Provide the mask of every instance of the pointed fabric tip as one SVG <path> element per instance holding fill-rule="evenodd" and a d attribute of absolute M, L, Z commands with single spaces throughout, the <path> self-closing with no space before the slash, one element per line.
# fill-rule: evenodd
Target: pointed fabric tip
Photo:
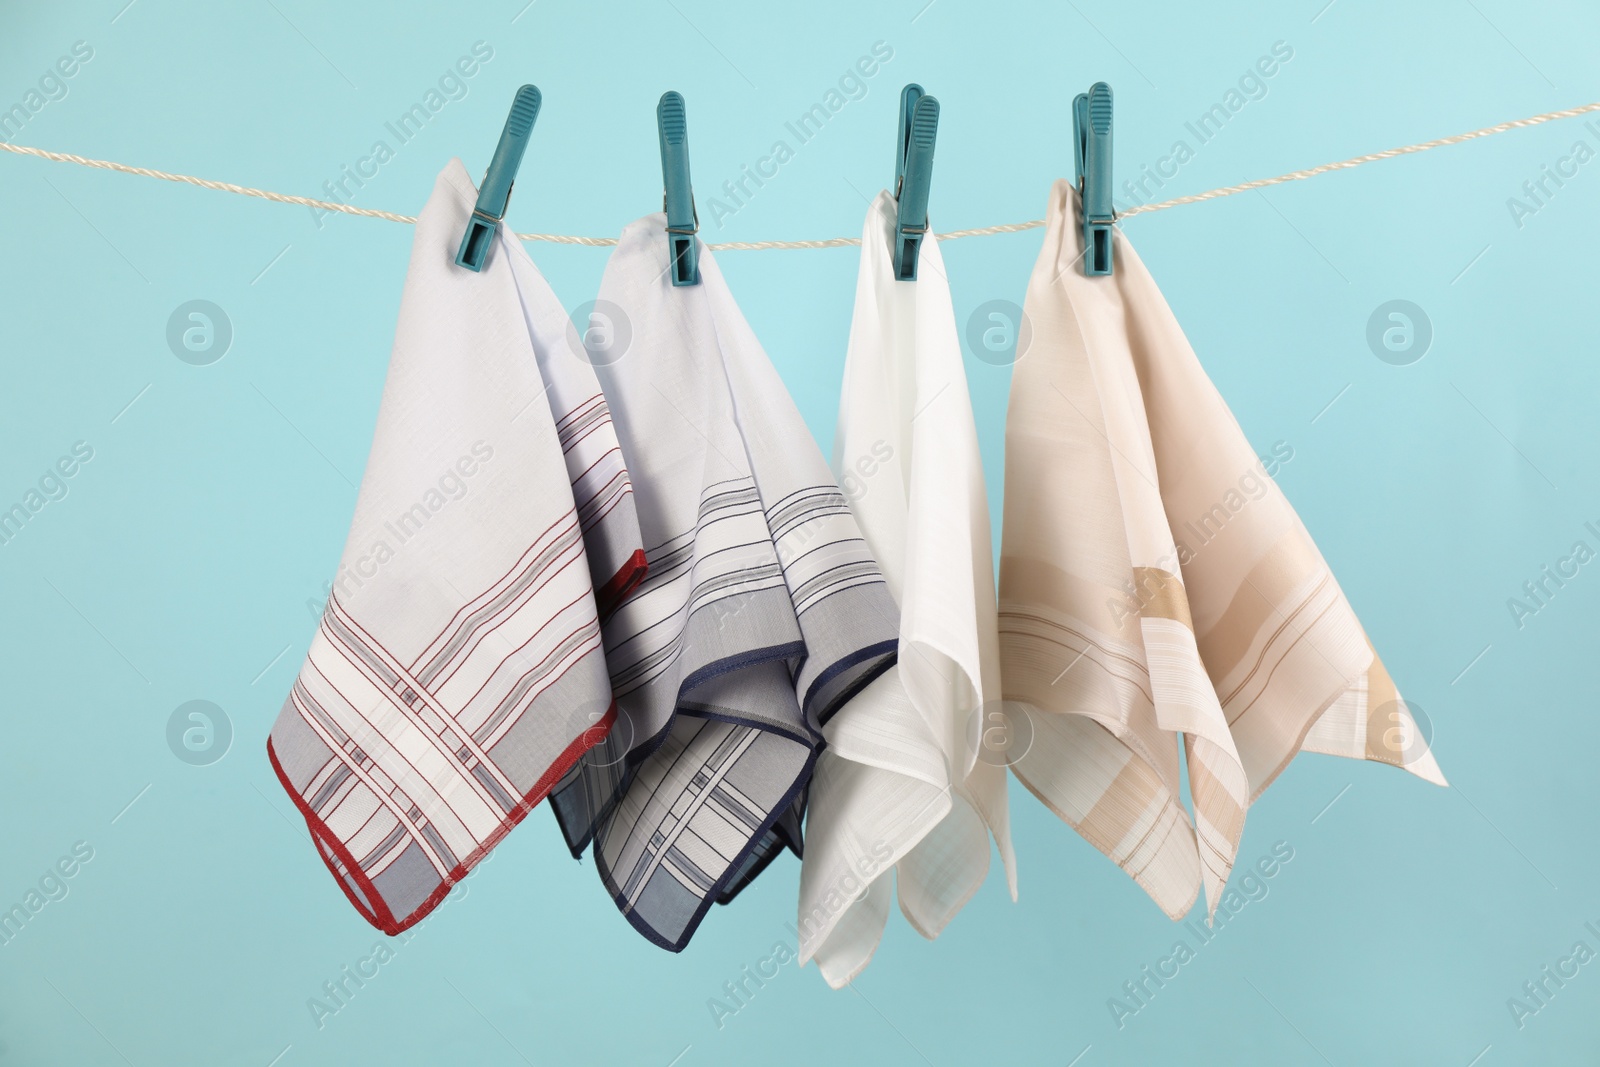
<path fill-rule="evenodd" d="M 1418 777 L 1433 784 L 1443 787 L 1448 788 L 1449 784 L 1430 749 L 1422 753 L 1422 757 L 1408 764 L 1403 768 Z"/>
<path fill-rule="evenodd" d="M 1209 926 L 1223 899 L 1248 808 L 1301 750 L 1388 763 L 1439 785 L 1446 784 L 1428 747 L 1427 717 L 1401 699 L 1321 553 L 1271 474 L 1294 454 L 1274 447 L 1271 461 L 1257 454 L 1208 376 L 1147 269 L 1121 232 L 1109 232 L 1117 270 L 1095 279 L 1074 268 L 1086 251 L 1076 189 L 1060 181 L 1052 192 L 1044 240 L 1023 315 L 1033 326 L 1027 357 L 1014 363 L 1008 412 L 999 620 L 1004 700 L 1026 706 L 1035 726 L 1032 747 L 1011 767 L 1023 784 L 1138 882 L 1169 915 L 1190 912 L 1203 885 Z"/>

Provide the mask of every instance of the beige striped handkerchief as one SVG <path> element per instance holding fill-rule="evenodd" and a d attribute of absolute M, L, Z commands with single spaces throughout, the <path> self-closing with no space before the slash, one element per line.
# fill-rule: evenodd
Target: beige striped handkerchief
<path fill-rule="evenodd" d="M 1247 807 L 1301 749 L 1388 762 L 1444 786 L 1438 765 L 1317 548 L 1205 373 L 1150 275 L 1121 233 L 1116 234 L 1115 276 L 1084 277 L 1073 187 L 1059 181 L 1052 190 L 1044 246 L 1029 284 L 1026 307 L 1032 342 L 1015 368 L 1008 416 L 999 620 L 1004 696 L 1027 707 L 1034 736 L 1012 767 L 1027 788 L 1126 871 L 1175 919 L 1186 913 L 1202 885 L 1213 914 L 1236 856 Z M 1180 795 L 1180 742 L 1187 767 L 1193 822 Z"/>

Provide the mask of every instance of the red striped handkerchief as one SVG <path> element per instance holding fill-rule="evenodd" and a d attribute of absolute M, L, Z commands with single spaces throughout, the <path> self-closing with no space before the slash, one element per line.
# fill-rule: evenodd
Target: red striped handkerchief
<path fill-rule="evenodd" d="M 643 558 L 629 484 L 604 400 L 556 299 L 515 240 L 500 240 L 480 274 L 453 263 L 477 194 L 459 160 L 443 171 L 418 224 L 373 445 L 337 576 L 305 662 L 270 736 L 267 751 L 278 777 L 306 819 L 317 849 L 349 899 L 372 924 L 392 935 L 421 920 L 610 728 L 615 716 L 601 642 L 595 590 L 616 600 L 643 577 Z"/>

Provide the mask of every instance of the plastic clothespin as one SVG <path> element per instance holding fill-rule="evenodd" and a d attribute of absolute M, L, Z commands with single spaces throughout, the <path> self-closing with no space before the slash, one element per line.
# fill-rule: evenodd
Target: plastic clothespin
<path fill-rule="evenodd" d="M 1098 82 L 1086 93 L 1078 95 L 1074 101 L 1074 150 L 1075 172 L 1079 190 L 1085 246 L 1083 273 L 1089 276 L 1113 274 L 1112 228 L 1115 218 L 1112 196 L 1112 128 L 1113 98 L 1111 88 L 1105 82 Z"/>
<path fill-rule="evenodd" d="M 482 270 L 493 238 L 505 214 L 516 175 L 541 106 L 542 98 L 539 88 L 530 84 L 518 89 L 496 149 L 480 187 L 479 195 L 456 258 L 456 264 L 478 273 Z"/>
<path fill-rule="evenodd" d="M 904 87 L 901 98 L 897 150 L 895 195 L 897 202 L 893 263 L 896 280 L 915 280 L 921 243 L 928 230 L 927 210 L 940 105 L 935 97 L 925 95 L 920 85 L 913 83 Z"/>
<path fill-rule="evenodd" d="M 660 98 L 657 113 L 664 186 L 663 204 L 666 215 L 672 286 L 687 286 L 699 284 L 697 232 L 698 218 L 692 192 L 687 140 L 686 111 L 683 97 L 677 91 L 669 91 Z"/>

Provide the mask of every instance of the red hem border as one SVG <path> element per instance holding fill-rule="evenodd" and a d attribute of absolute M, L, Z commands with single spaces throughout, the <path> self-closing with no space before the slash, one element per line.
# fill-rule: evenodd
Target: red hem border
<path fill-rule="evenodd" d="M 647 572 L 647 558 L 643 549 L 637 549 L 610 580 L 601 588 L 595 591 L 598 614 L 603 621 L 643 582 Z"/>
<path fill-rule="evenodd" d="M 312 810 L 287 777 L 268 737 L 267 754 L 278 780 L 304 818 L 317 846 L 319 855 L 353 906 L 370 924 L 391 937 L 406 931 L 433 911 L 453 887 L 549 794 L 553 787 L 585 753 L 605 739 L 617 718 L 616 704 L 614 700 L 601 720 L 578 735 L 485 841 L 446 875 L 437 888 L 409 916 L 397 921 L 371 880 L 363 873 L 350 850 Z M 357 898 L 345 876 L 340 874 L 329 857 L 329 850 L 344 865 L 351 879 L 373 904 L 370 908 Z M 641 550 L 607 587 L 617 584 L 637 561 L 639 574 L 627 588 L 631 590 L 643 576 L 643 554 Z"/>

